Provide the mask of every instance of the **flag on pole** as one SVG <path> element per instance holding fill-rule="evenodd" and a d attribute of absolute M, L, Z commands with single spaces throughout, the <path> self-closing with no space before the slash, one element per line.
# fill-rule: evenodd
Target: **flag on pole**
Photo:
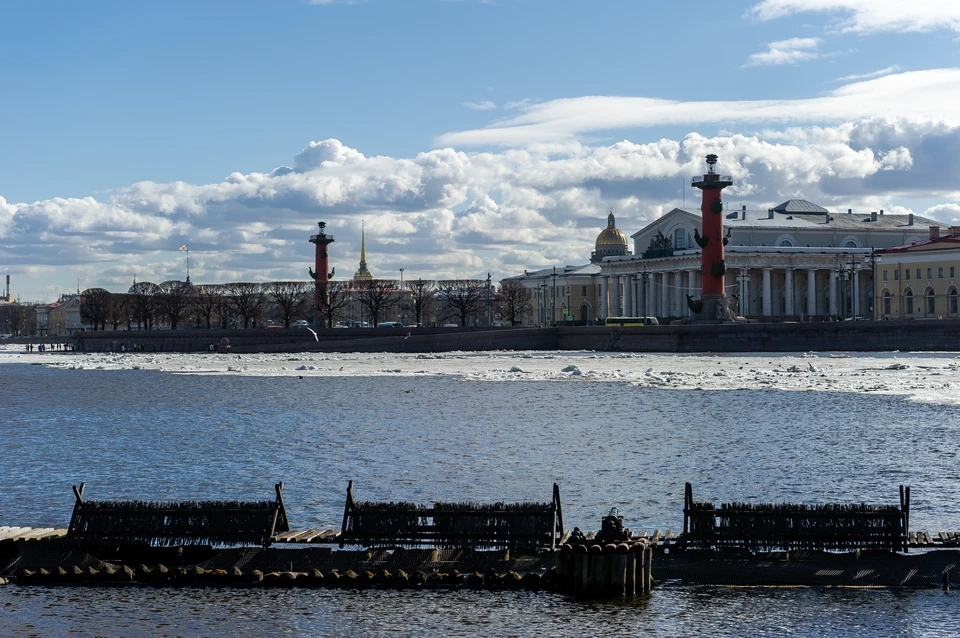
<path fill-rule="evenodd" d="M 188 245 L 181 245 L 179 248 L 180 252 L 187 252 L 188 250 Z"/>

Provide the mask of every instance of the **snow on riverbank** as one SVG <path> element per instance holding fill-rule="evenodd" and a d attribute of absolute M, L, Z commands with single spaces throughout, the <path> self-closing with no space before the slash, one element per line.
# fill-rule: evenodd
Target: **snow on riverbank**
<path fill-rule="evenodd" d="M 432 354 L 337 353 L 259 354 L 158 354 L 144 353 L 100 354 L 40 353 L 20 354 L 8 345 L 0 349 L 0 364 L 37 364 L 67 370 L 153 370 L 167 373 L 263 376 L 410 376 L 453 375 L 468 380 L 500 382 L 549 381 L 578 383 L 601 382 L 620 382 L 649 387 L 708 390 L 772 389 L 801 391 L 863 392 L 905 395 L 916 401 L 960 405 L 960 356 L 956 353 L 823 353 L 699 355 L 579 352 L 455 352 Z"/>

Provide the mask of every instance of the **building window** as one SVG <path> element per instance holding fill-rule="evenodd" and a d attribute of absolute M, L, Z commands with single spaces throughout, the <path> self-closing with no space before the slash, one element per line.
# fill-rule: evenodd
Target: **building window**
<path fill-rule="evenodd" d="M 857 248 L 857 244 L 856 242 L 852 240 L 847 240 L 849 241 L 845 242 L 844 247 L 849 248 Z"/>
<path fill-rule="evenodd" d="M 681 228 L 675 230 L 674 235 L 674 248 L 678 250 L 685 249 L 687 248 L 687 234 L 685 229 Z"/>
<path fill-rule="evenodd" d="M 932 279 L 932 269 L 933 268 L 929 267 L 927 269 L 927 280 Z"/>
<path fill-rule="evenodd" d="M 940 278 L 942 279 L 944 275 L 943 274 L 943 269 L 944 268 L 940 267 L 938 269 L 938 278 Z"/>
<path fill-rule="evenodd" d="M 956 289 L 952 289 L 949 294 L 949 312 L 953 314 L 958 314 L 958 293 Z"/>
<path fill-rule="evenodd" d="M 906 280 L 910 280 L 911 278 L 911 271 L 908 267 L 908 269 L 905 269 L 905 278 Z M 918 276 L 919 278 L 919 274 L 918 272 Z"/>
<path fill-rule="evenodd" d="M 587 286 L 585 285 L 583 286 L 582 287 L 582 293 L 581 293 L 583 297 L 586 297 L 588 293 L 587 292 Z"/>
<path fill-rule="evenodd" d="M 891 312 L 891 296 L 889 290 L 883 294 L 883 314 L 888 316 Z"/>
<path fill-rule="evenodd" d="M 921 270 L 922 269 L 918 268 L 916 270 L 916 279 L 919 280 L 921 279 Z"/>
<path fill-rule="evenodd" d="M 899 269 L 895 270 L 894 271 L 894 281 L 898 281 L 899 279 Z"/>
<path fill-rule="evenodd" d="M 905 314 L 911 314 L 914 312 L 913 297 L 911 290 L 905 293 Z"/>
<path fill-rule="evenodd" d="M 950 271 L 949 271 L 951 279 L 952 278 L 954 278 L 955 274 L 955 267 L 950 267 Z"/>
<path fill-rule="evenodd" d="M 885 270 L 883 270 L 883 281 L 887 281 L 888 279 L 888 272 L 885 268 Z"/>
<path fill-rule="evenodd" d="M 927 314 L 932 315 L 936 313 L 935 302 L 935 294 L 932 290 L 927 293 Z"/>
<path fill-rule="evenodd" d="M 783 247 L 792 247 L 793 245 L 791 241 L 787 239 L 782 239 L 778 244 L 778 246 Z"/>

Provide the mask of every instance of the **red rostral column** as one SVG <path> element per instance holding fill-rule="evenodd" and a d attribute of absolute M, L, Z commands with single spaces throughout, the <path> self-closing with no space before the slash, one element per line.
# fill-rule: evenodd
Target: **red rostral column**
<path fill-rule="evenodd" d="M 702 309 L 700 314 L 702 319 L 730 319 L 725 298 L 724 278 L 725 270 L 724 257 L 723 208 L 721 196 L 722 189 L 733 184 L 732 177 L 717 174 L 714 169 L 718 159 L 717 154 L 708 154 L 706 158 L 709 173 L 693 178 L 692 186 L 702 190 L 702 237 L 695 238 L 702 249 Z"/>
<path fill-rule="evenodd" d="M 309 273 L 315 283 L 314 326 L 318 325 L 320 321 L 320 314 L 327 300 L 328 289 L 327 285 L 335 270 L 328 273 L 328 259 L 327 246 L 335 240 L 332 236 L 325 234 L 325 222 L 318 222 L 319 233 L 310 237 L 310 242 L 316 245 L 315 270 L 310 269 Z"/>

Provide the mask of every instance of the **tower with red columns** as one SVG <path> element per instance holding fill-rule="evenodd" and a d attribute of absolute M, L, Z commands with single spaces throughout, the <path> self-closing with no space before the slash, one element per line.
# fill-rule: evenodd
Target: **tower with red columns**
<path fill-rule="evenodd" d="M 692 178 L 692 186 L 702 190 L 702 236 L 695 232 L 695 240 L 702 250 L 701 257 L 701 271 L 702 275 L 701 298 L 698 302 L 688 297 L 688 305 L 703 320 L 732 320 L 736 317 L 729 308 L 726 297 L 724 283 L 725 268 L 724 259 L 724 247 L 729 239 L 724 235 L 723 222 L 724 217 L 721 192 L 724 188 L 733 184 L 732 177 L 717 174 L 715 168 L 718 158 L 717 154 L 708 154 L 706 158 L 708 173 Z"/>
<path fill-rule="evenodd" d="M 314 327 L 322 325 L 323 321 L 322 312 L 327 302 L 328 284 L 335 272 L 335 268 L 328 273 L 328 257 L 327 246 L 334 241 L 333 237 L 325 233 L 325 222 L 318 222 L 319 233 L 311 236 L 309 242 L 316 244 L 315 269 L 309 269 L 309 273 L 315 284 L 314 323 Z"/>

